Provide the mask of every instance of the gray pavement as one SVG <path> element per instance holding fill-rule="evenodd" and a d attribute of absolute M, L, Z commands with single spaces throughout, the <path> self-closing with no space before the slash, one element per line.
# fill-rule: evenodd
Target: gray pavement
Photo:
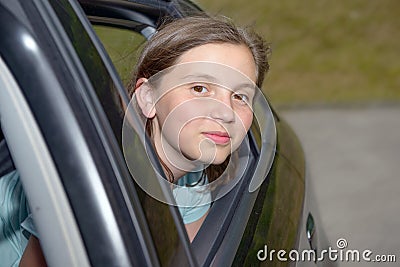
<path fill-rule="evenodd" d="M 316 196 L 320 210 L 321 219 L 330 241 L 335 245 L 338 238 L 345 238 L 348 243 L 348 249 L 371 250 L 374 256 L 380 254 L 396 254 L 397 263 L 351 263 L 341 262 L 339 266 L 400 266 L 400 106 L 383 107 L 346 108 L 342 109 L 329 108 L 299 109 L 280 112 L 292 126 L 302 142 L 312 180 L 315 186 Z"/>

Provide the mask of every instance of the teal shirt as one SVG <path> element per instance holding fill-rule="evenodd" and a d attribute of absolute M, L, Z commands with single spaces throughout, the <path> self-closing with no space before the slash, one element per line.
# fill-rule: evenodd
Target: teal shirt
<path fill-rule="evenodd" d="M 33 226 L 33 222 L 29 212 L 29 208 L 17 171 L 13 171 L 1 177 L 0 178 L 0 267 L 18 266 L 21 257 L 27 244 L 30 234 L 30 230 Z"/>
<path fill-rule="evenodd" d="M 186 224 L 194 222 L 200 219 L 209 209 L 211 205 L 211 194 L 209 190 L 204 185 L 208 185 L 208 178 L 204 179 L 204 183 L 200 183 L 195 185 L 199 180 L 203 171 L 188 173 L 184 176 L 178 180 L 177 184 L 179 187 L 173 189 L 173 194 L 175 199 L 184 223 Z M 185 185 L 193 185 L 195 186 L 187 186 Z"/>

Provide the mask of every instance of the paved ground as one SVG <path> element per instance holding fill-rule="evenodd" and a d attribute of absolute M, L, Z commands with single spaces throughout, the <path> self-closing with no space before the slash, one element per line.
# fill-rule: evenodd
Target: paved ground
<path fill-rule="evenodd" d="M 290 110 L 281 112 L 293 127 L 303 144 L 312 179 L 316 188 L 316 195 L 321 211 L 321 218 L 330 240 L 335 244 L 338 238 L 345 238 L 348 243 L 348 249 L 370 249 L 375 254 L 396 254 L 397 263 L 341 263 L 340 266 L 400 266 L 400 106 L 392 107 L 329 109 Z"/>

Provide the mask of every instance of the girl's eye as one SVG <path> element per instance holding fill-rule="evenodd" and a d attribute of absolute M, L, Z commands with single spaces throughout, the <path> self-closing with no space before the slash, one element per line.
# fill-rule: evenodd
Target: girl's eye
<path fill-rule="evenodd" d="M 196 85 L 191 88 L 194 92 L 204 94 L 202 93 L 206 93 L 210 91 L 204 86 L 200 85 Z"/>
<path fill-rule="evenodd" d="M 249 102 L 249 97 L 247 95 L 243 94 L 235 94 L 237 93 L 233 94 L 232 96 L 234 100 L 238 100 L 239 101 L 244 103 L 242 104 L 245 104 Z"/>

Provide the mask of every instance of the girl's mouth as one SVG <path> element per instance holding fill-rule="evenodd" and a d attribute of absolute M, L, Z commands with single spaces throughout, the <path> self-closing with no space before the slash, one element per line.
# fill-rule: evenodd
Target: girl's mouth
<path fill-rule="evenodd" d="M 228 133 L 224 132 L 216 131 L 212 131 L 210 132 L 203 132 L 202 134 L 206 136 L 207 138 L 211 140 L 215 143 L 219 145 L 224 145 L 230 142 L 230 138 L 231 139 Z"/>

